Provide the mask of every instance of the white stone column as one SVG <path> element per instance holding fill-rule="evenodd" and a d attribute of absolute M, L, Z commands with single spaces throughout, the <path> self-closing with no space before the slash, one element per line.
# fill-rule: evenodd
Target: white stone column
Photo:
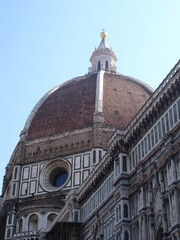
<path fill-rule="evenodd" d="M 23 231 L 28 231 L 29 222 L 29 218 L 28 215 L 26 215 L 24 220 Z"/>
<path fill-rule="evenodd" d="M 41 219 L 39 219 L 40 221 L 39 220 L 40 225 L 39 226 L 40 228 L 38 229 L 42 229 L 43 232 L 46 228 L 47 226 L 47 212 L 43 211 L 41 211 Z"/>

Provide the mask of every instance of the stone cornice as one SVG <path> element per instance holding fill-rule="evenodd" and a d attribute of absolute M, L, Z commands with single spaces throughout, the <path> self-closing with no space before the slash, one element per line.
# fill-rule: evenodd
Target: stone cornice
<path fill-rule="evenodd" d="M 87 128 L 75 130 L 72 132 L 67 132 L 59 134 L 58 134 L 51 136 L 37 139 L 29 141 L 26 141 L 26 146 L 29 146 L 34 144 L 41 143 L 54 140 L 58 140 L 62 138 L 72 136 L 78 134 L 90 132 L 92 131 L 92 127 L 88 127 L 90 128 Z"/>

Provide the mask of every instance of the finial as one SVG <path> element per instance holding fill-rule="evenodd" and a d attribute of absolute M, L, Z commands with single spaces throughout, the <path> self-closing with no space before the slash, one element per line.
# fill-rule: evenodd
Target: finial
<path fill-rule="evenodd" d="M 105 39 L 107 36 L 106 30 L 103 28 L 101 34 L 100 35 L 102 39 Z"/>

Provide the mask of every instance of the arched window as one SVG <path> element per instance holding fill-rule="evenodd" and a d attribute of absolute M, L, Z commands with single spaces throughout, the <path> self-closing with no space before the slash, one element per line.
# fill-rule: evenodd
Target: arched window
<path fill-rule="evenodd" d="M 6 238 L 10 238 L 11 236 L 11 230 L 12 229 L 8 228 L 6 234 Z"/>
<path fill-rule="evenodd" d="M 98 71 L 102 70 L 101 69 L 101 63 L 102 62 L 98 61 Z"/>
<path fill-rule="evenodd" d="M 121 236 L 121 232 L 118 232 L 116 236 L 116 240 L 122 240 Z"/>
<path fill-rule="evenodd" d="M 53 213 L 51 214 L 49 214 L 47 220 L 47 227 L 49 227 L 52 223 L 56 217 L 57 215 Z"/>
<path fill-rule="evenodd" d="M 21 233 L 23 229 L 23 219 L 21 218 L 19 222 L 19 233 Z"/>
<path fill-rule="evenodd" d="M 125 202 L 124 207 L 124 218 L 128 218 L 128 206 Z"/>
<path fill-rule="evenodd" d="M 129 232 L 128 234 L 127 229 L 124 234 L 124 240 L 129 240 Z"/>
<path fill-rule="evenodd" d="M 12 224 L 12 215 L 11 213 L 8 217 L 8 224 Z"/>
<path fill-rule="evenodd" d="M 28 227 L 29 231 L 37 231 L 38 229 L 38 216 L 35 214 L 34 214 L 30 216 L 29 221 L 29 229 Z"/>
<path fill-rule="evenodd" d="M 119 205 L 119 219 L 121 219 L 121 205 Z"/>
<path fill-rule="evenodd" d="M 108 61 L 106 59 L 105 65 L 105 69 L 108 70 Z"/>
<path fill-rule="evenodd" d="M 157 232 L 155 240 L 162 240 L 163 238 L 163 228 L 159 228 Z"/>
<path fill-rule="evenodd" d="M 118 222 L 119 218 L 119 211 L 117 210 L 119 210 L 117 206 L 116 208 L 116 222 Z"/>
<path fill-rule="evenodd" d="M 122 160 L 123 162 L 123 171 L 126 172 L 127 172 L 127 157 L 125 156 L 124 155 Z"/>

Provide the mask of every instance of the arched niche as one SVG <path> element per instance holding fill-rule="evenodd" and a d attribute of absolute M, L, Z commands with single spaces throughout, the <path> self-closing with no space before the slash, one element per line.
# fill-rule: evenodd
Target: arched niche
<path fill-rule="evenodd" d="M 28 230 L 31 231 L 37 231 L 38 229 L 38 216 L 35 214 L 34 214 L 30 216 L 29 221 Z"/>
<path fill-rule="evenodd" d="M 162 240 L 163 238 L 163 228 L 159 228 L 156 234 L 155 240 Z"/>

